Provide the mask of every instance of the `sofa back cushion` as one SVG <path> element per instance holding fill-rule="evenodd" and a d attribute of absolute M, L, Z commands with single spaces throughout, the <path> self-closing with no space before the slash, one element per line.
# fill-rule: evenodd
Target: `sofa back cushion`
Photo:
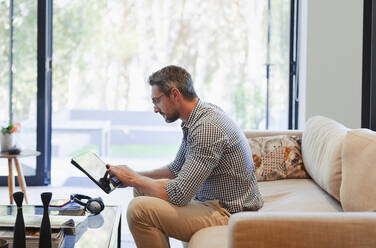
<path fill-rule="evenodd" d="M 339 201 L 340 199 L 341 173 L 342 161 L 341 162 L 342 150 L 342 144 L 345 136 L 348 130 L 345 126 L 331 119 L 321 116 L 316 116 L 309 119 L 306 123 L 302 139 L 302 154 L 305 167 L 307 171 L 312 178 L 318 185 L 332 196 Z"/>
<path fill-rule="evenodd" d="M 268 181 L 281 179 L 298 178 L 309 178 L 309 177 L 304 168 L 301 152 L 301 136 L 279 135 L 278 136 L 256 137 L 248 139 L 252 153 L 256 171 L 256 176 L 258 181 Z"/>
<path fill-rule="evenodd" d="M 270 130 L 245 130 L 244 133 L 247 139 L 261 137 L 275 136 L 284 135 L 295 136 L 302 137 L 303 131 L 304 130 L 284 130 L 280 131 Z"/>
<path fill-rule="evenodd" d="M 340 193 L 342 206 L 344 211 L 375 211 L 376 209 L 375 182 L 376 184 L 376 133 L 368 129 L 350 130 L 345 137 L 342 160 L 342 181 Z"/>

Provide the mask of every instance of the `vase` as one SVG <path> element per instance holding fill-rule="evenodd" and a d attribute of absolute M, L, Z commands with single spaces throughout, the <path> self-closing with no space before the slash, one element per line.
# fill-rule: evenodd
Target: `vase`
<path fill-rule="evenodd" d="M 1 152 L 6 152 L 11 148 L 15 146 L 15 134 L 13 133 L 9 134 L 1 134 Z"/>

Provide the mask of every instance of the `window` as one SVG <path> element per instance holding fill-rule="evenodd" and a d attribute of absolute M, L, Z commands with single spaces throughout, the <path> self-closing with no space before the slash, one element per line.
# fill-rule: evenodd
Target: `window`
<path fill-rule="evenodd" d="M 154 163 L 156 157 L 160 163 L 171 161 L 181 140 L 179 123 L 166 124 L 161 117 L 153 113 L 150 97 L 150 88 L 145 81 L 149 74 L 169 64 L 176 64 L 184 67 L 193 75 L 196 90 L 202 100 L 216 104 L 225 110 L 242 129 L 286 129 L 289 125 L 289 98 L 292 94 L 289 90 L 290 42 L 291 0 L 200 1 L 196 0 L 183 1 L 161 0 L 156 1 L 138 0 L 120 1 L 116 0 L 58 1 L 0 1 L 0 10 L 5 14 L 0 17 L 0 102 L 4 107 L 0 109 L 0 122 L 7 122 L 10 116 L 24 123 L 25 145 L 42 150 L 42 169 L 35 169 L 43 174 L 49 173 L 50 147 L 55 160 L 67 163 L 73 155 L 86 150 L 94 150 L 102 156 L 120 160 L 131 159 Z M 10 30 L 9 13 L 10 3 L 14 4 L 14 38 L 11 44 L 9 38 Z M 51 64 L 52 47 L 50 42 L 53 22 L 53 48 L 54 48 L 52 97 L 48 94 L 51 89 L 51 72 L 48 68 Z M 52 99 L 52 142 L 49 136 L 49 110 Z M 13 93 L 10 92 L 10 64 L 13 69 Z M 14 47 L 13 62 L 9 60 L 10 44 Z"/>
<path fill-rule="evenodd" d="M 173 158 L 181 139 L 180 129 L 178 123 L 166 125 L 162 118 L 154 114 L 150 98 L 150 87 L 145 80 L 151 73 L 169 64 L 184 66 L 193 76 L 197 93 L 201 99 L 216 104 L 225 110 L 237 123 L 242 129 L 288 129 L 289 73 L 290 0 L 248 1 L 171 1 L 167 0 L 151 1 L 130 0 L 126 1 L 91 0 L 93 1 L 54 1 L 54 22 L 53 111 L 52 153 L 55 158 L 72 156 L 76 153 L 87 150 L 94 150 L 103 156 L 123 158 L 152 158 L 159 157 L 167 162 Z"/>
<path fill-rule="evenodd" d="M 21 161 L 27 185 L 44 185 L 50 183 L 49 135 L 50 131 L 50 94 L 51 72 L 46 65 L 51 55 L 51 28 L 52 0 L 37 1 L 29 0 L 22 1 L 0 0 L 0 9 L 3 14 L 0 18 L 0 65 L 0 85 L 1 93 L 0 104 L 7 107 L 0 108 L 0 125 L 6 125 L 10 122 L 20 122 L 22 126 L 15 143 L 23 149 L 36 149 L 42 153 L 36 158 L 25 158 Z M 7 176 L 0 176 L 0 185 L 7 185 Z M 0 166 L 6 170 L 0 171 L 0 175 L 7 175 L 6 166 Z"/>
<path fill-rule="evenodd" d="M 168 64 L 177 64 L 189 69 L 195 80 L 195 86 L 201 98 L 219 105 L 234 118 L 242 128 L 265 129 L 267 118 L 270 124 L 268 128 L 277 129 L 287 128 L 288 105 L 290 11 L 290 0 L 252 1 L 162 1 L 94 1 L 90 2 L 54 1 L 54 93 L 53 102 L 55 111 L 65 108 L 143 111 L 151 110 L 149 95 L 149 88 L 146 84 L 146 77 L 152 72 Z M 267 106 L 269 113 L 267 117 Z"/>
<path fill-rule="evenodd" d="M 4 13 L 0 18 L 0 102 L 1 106 L 0 111 L 0 116 L 1 126 L 5 126 L 10 122 L 21 122 L 21 132 L 17 133 L 16 144 L 23 149 L 36 149 L 36 142 L 37 88 L 37 1 L 30 1 L 0 1 L 0 12 Z M 25 177 L 36 176 L 36 157 L 21 159 Z M 0 175 L 8 175 L 6 159 L 0 160 L 2 170 Z M 11 15 L 13 20 L 12 26 L 10 20 Z"/>

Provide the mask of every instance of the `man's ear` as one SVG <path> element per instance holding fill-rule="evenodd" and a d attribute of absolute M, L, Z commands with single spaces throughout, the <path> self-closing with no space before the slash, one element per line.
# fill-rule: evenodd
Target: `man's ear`
<path fill-rule="evenodd" d="M 176 88 L 175 87 L 171 89 L 171 94 L 169 95 L 172 95 L 175 100 L 178 100 L 181 96 L 181 95 L 180 91 Z"/>

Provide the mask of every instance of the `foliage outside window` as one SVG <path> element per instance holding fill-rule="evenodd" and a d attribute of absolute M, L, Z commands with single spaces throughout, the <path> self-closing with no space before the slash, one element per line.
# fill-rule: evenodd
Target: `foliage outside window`
<path fill-rule="evenodd" d="M 54 1 L 54 39 L 53 102 L 54 111 L 66 108 L 151 111 L 150 90 L 145 78 L 154 71 L 168 64 L 176 64 L 187 68 L 194 77 L 197 92 L 202 99 L 217 104 L 233 117 L 241 128 L 264 129 L 266 114 L 266 69 L 267 1 L 252 0 L 246 1 L 219 1 L 215 0 L 203 1 L 196 0 L 182 1 L 163 0 L 153 1 L 127 0 L 128 1 L 90 0 L 86 1 Z M 270 115 L 272 128 L 287 128 L 288 94 L 289 14 L 290 0 L 271 0 L 271 39 L 270 50 L 272 67 L 270 82 Z"/>

